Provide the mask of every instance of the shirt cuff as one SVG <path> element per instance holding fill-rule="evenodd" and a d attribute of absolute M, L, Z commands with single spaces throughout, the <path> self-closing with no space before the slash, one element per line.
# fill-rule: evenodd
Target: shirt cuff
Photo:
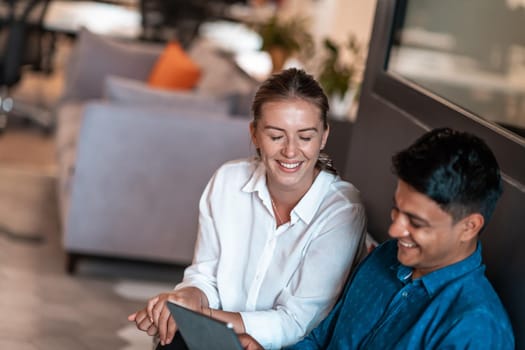
<path fill-rule="evenodd" d="M 281 325 L 281 321 L 275 310 L 269 310 L 271 311 L 239 312 L 243 321 L 246 333 L 250 335 L 260 343 L 264 349 L 280 349 L 282 346 Z M 267 327 L 270 323 L 273 327 Z"/>

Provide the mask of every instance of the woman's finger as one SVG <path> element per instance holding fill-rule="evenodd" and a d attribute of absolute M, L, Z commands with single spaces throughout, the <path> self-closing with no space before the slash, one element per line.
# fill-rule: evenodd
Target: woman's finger
<path fill-rule="evenodd" d="M 148 317 L 152 320 L 153 320 L 153 309 L 158 302 L 159 300 L 160 295 L 157 296 L 149 300 L 148 302 L 147 309 L 146 307 Z"/>

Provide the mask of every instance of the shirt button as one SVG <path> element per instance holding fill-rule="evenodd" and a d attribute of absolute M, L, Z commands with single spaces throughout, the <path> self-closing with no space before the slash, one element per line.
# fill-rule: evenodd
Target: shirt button
<path fill-rule="evenodd" d="M 402 293 L 402 297 L 406 298 L 408 296 L 408 292 L 404 291 Z"/>

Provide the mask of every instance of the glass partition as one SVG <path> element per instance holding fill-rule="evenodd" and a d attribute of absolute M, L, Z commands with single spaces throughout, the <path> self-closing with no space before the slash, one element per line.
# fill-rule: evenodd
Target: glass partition
<path fill-rule="evenodd" d="M 525 139 L 525 0 L 472 0 L 468 1 L 446 0 L 404 0 L 398 12 L 387 69 L 389 73 L 400 76 L 414 83 L 488 121 L 505 128 Z"/>

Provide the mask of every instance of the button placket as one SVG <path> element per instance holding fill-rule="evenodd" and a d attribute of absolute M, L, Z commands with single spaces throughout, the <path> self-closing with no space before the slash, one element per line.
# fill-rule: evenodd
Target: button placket
<path fill-rule="evenodd" d="M 256 303 L 260 290 L 264 277 L 270 265 L 271 259 L 272 259 L 276 241 L 275 235 L 273 235 L 266 242 L 265 246 L 255 273 L 254 279 L 251 285 L 249 292 L 246 306 L 248 310 L 255 310 L 256 306 Z"/>

